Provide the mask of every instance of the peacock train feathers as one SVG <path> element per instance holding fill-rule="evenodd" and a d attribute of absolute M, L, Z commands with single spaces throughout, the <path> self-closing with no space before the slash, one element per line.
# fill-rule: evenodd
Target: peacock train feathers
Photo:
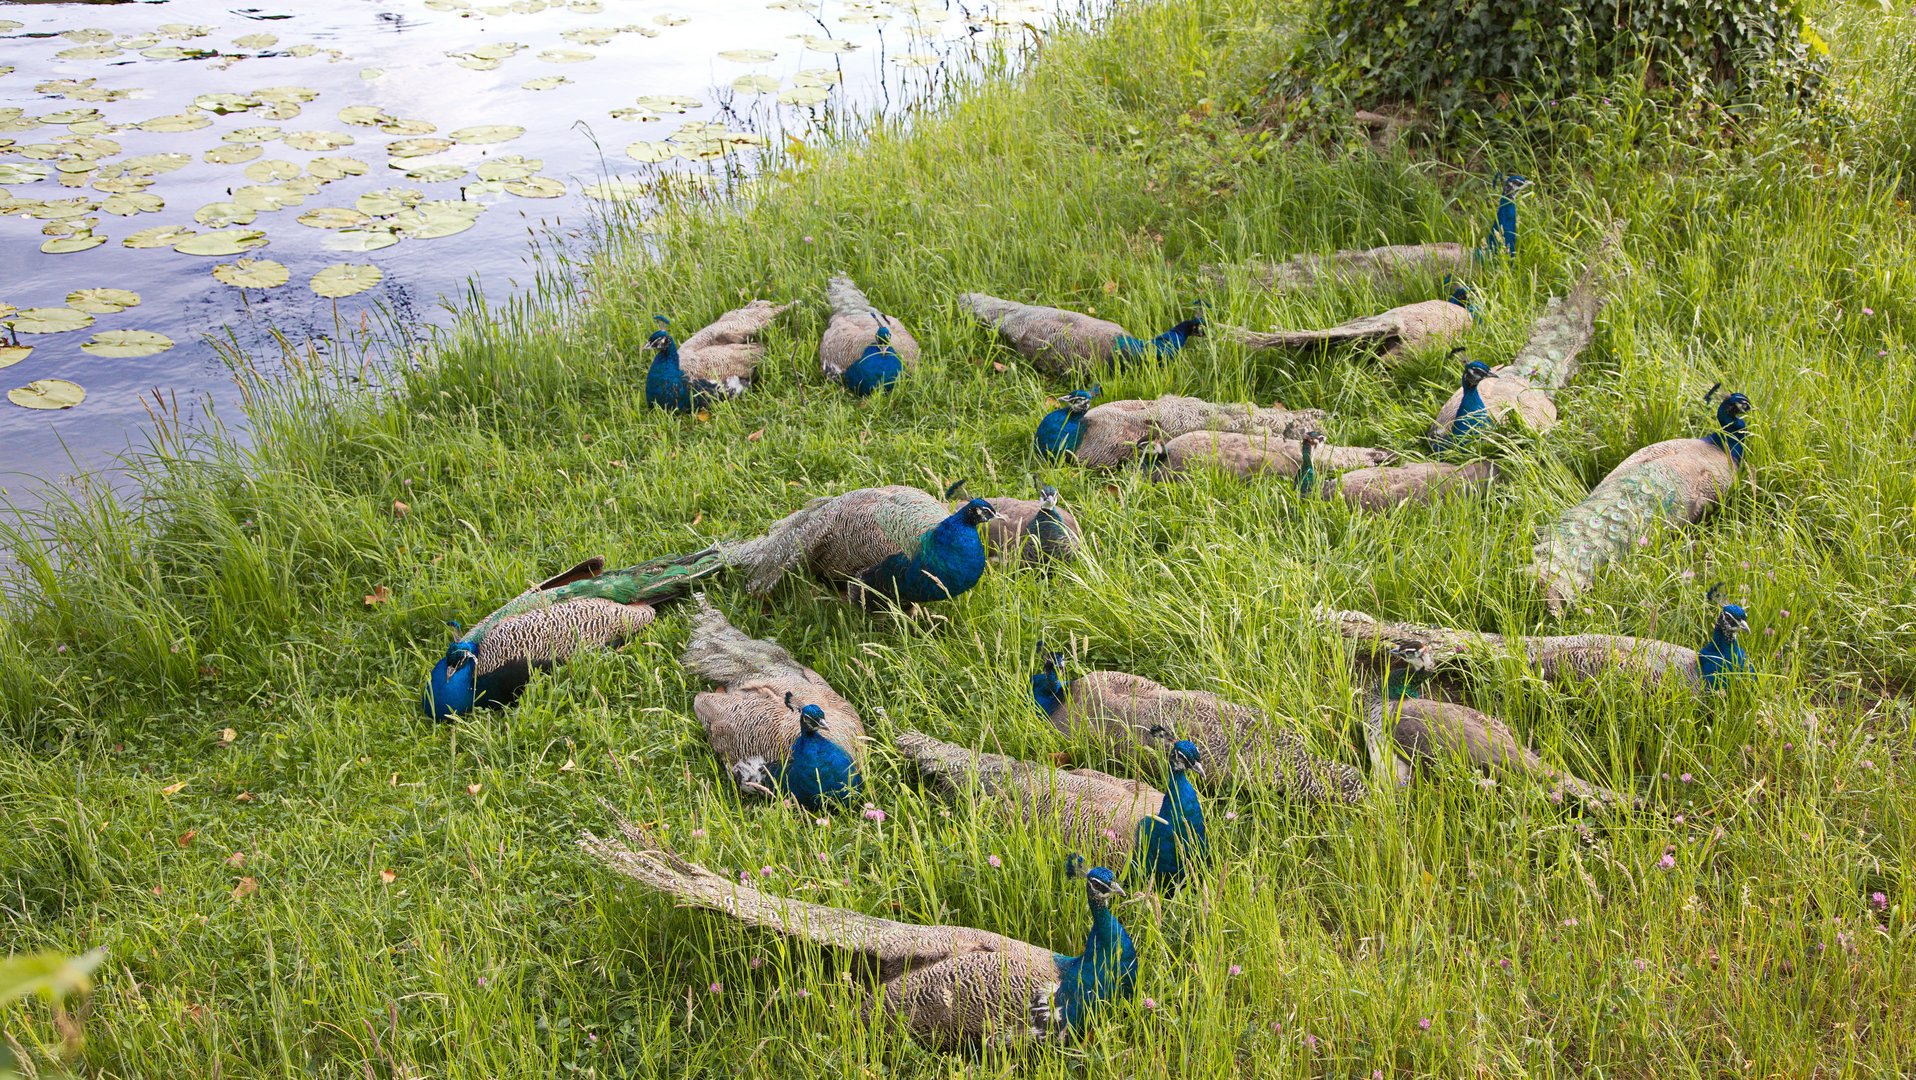
<path fill-rule="evenodd" d="M 1720 687 L 1729 675 L 1749 670 L 1748 661 L 1736 639 L 1749 628 L 1745 611 L 1734 604 L 1719 604 L 1709 639 L 1700 650 L 1654 639 L 1602 634 L 1551 636 L 1516 636 L 1400 622 L 1383 622 L 1364 612 L 1320 609 L 1317 617 L 1375 656 L 1387 657 L 1391 650 L 1424 650 L 1432 667 L 1466 667 L 1506 655 L 1519 655 L 1547 680 L 1593 680 L 1610 671 L 1635 679 L 1648 690 L 1669 684 L 1690 690 Z"/>
<path fill-rule="evenodd" d="M 658 326 L 648 339 L 648 346 L 656 351 L 646 379 L 646 399 L 650 405 L 686 414 L 720 399 L 738 397 L 748 389 L 763 355 L 763 345 L 753 339 L 790 306 L 757 299 L 746 306 L 730 311 L 679 344 L 670 333 L 668 319 L 654 318 Z"/>
<path fill-rule="evenodd" d="M 433 668 L 421 705 L 426 715 L 445 720 L 480 706 L 503 707 L 517 697 L 534 670 L 553 667 L 581 648 L 616 648 L 653 621 L 656 606 L 684 594 L 693 583 L 725 566 L 715 547 L 686 556 L 669 556 L 623 569 L 605 571 L 602 556 L 589 559 L 511 599 L 450 644 L 444 657 Z"/>
<path fill-rule="evenodd" d="M 621 839 L 603 839 L 585 832 L 579 844 L 609 868 L 683 905 L 707 909 L 741 924 L 854 957 L 876 976 L 876 993 L 864 1004 L 863 1017 L 869 1023 L 875 1010 L 903 1022 L 918 1039 L 940 1050 L 962 1050 L 985 1044 L 1082 1034 L 1106 1003 L 1134 996 L 1138 964 L 1135 947 L 1109 904 L 1125 892 L 1110 869 L 1092 868 L 1084 881 L 1092 921 L 1079 956 L 1061 956 L 1046 948 L 969 927 L 904 923 L 771 894 L 683 859 L 636 825 L 617 820 Z"/>
<path fill-rule="evenodd" d="M 1032 566 L 1074 560 L 1082 547 L 1082 530 L 1074 514 L 1061 504 L 1058 489 L 1035 479 L 1037 499 L 992 498 L 988 500 L 996 515 L 985 524 L 985 544 L 993 563 Z"/>
<path fill-rule="evenodd" d="M 1083 465 L 1105 467 L 1122 465 L 1133 459 L 1140 444 L 1150 439 L 1168 440 L 1195 432 L 1218 431 L 1297 438 L 1324 420 L 1322 409 L 1287 410 L 1279 406 L 1267 408 L 1238 404 L 1217 404 L 1197 398 L 1167 395 L 1151 400 L 1121 400 L 1090 406 L 1099 388 L 1068 393 L 1059 399 L 1059 406 L 1040 421 L 1036 443 L 1040 453 L 1055 456 L 1073 455 Z"/>
<path fill-rule="evenodd" d="M 1282 329 L 1264 333 L 1237 327 L 1220 327 L 1225 338 L 1254 350 L 1277 349 L 1302 349 L 1335 344 L 1372 343 L 1389 353 L 1427 341 L 1444 341 L 1468 331 L 1476 322 L 1466 291 L 1458 287 L 1450 299 L 1421 301 L 1396 307 L 1377 314 L 1358 317 L 1332 327 L 1313 330 Z"/>
<path fill-rule="evenodd" d="M 1312 429 L 1295 441 L 1270 434 L 1243 434 L 1232 432 L 1197 431 L 1160 443 L 1148 443 L 1142 448 L 1157 476 L 1170 476 L 1202 467 L 1217 469 L 1245 479 L 1268 474 L 1292 477 L 1307 494 L 1321 470 L 1356 469 L 1386 464 L 1396 457 L 1388 450 L 1358 447 L 1328 447 L 1325 435 Z"/>
<path fill-rule="evenodd" d="M 819 344 L 818 353 L 822 372 L 861 397 L 892 385 L 905 367 L 915 367 L 921 353 L 920 344 L 898 319 L 877 309 L 849 276 L 835 276 L 828 282 L 827 295 L 833 311 Z"/>
<path fill-rule="evenodd" d="M 1612 225 L 1578 283 L 1566 297 L 1552 297 L 1532 325 L 1527 341 L 1509 363 L 1493 369 L 1475 360 L 1466 364 L 1460 387 L 1443 406 L 1428 431 L 1432 448 L 1440 452 L 1455 448 L 1483 430 L 1506 423 L 1512 415 L 1539 435 L 1558 422 L 1553 393 L 1567 384 L 1577 372 L 1581 355 L 1594 336 L 1596 319 L 1607 299 L 1606 266 L 1618 245 L 1622 223 Z"/>
<path fill-rule="evenodd" d="M 1164 794 L 1140 781 L 1125 780 L 1091 769 L 1067 770 L 954 745 L 907 729 L 894 739 L 899 751 L 945 794 L 954 796 L 975 788 L 987 798 L 998 800 L 1024 824 L 1056 826 L 1078 850 L 1107 865 L 1118 866 L 1130 859 L 1139 874 L 1166 888 L 1173 887 L 1208 858 L 1208 843 L 1200 802 L 1188 773 L 1202 774 L 1201 751 L 1191 741 L 1176 742 L 1168 752 L 1169 780 Z"/>
<path fill-rule="evenodd" d="M 1496 482 L 1499 476 L 1497 465 L 1488 459 L 1463 463 L 1416 462 L 1392 466 L 1380 466 L 1351 470 L 1329 480 L 1321 488 L 1327 500 L 1340 498 L 1354 509 L 1372 512 L 1380 512 L 1408 503 L 1430 503 L 1450 495 L 1462 495 L 1480 492 Z"/>
<path fill-rule="evenodd" d="M 720 545 L 724 562 L 746 570 L 748 588 L 755 593 L 769 592 L 788 571 L 799 568 L 842 591 L 847 600 L 867 604 L 881 599 L 909 605 L 953 598 L 970 589 L 981 578 L 988 559 L 977 528 L 997 516 L 989 501 L 973 498 L 954 512 L 936 497 L 915 488 L 888 485 L 817 498 L 773 525 L 763 537 Z"/>
<path fill-rule="evenodd" d="M 1558 614 L 1591 582 L 1600 567 L 1629 552 L 1641 537 L 1658 528 L 1697 522 L 1716 508 L 1733 485 L 1743 454 L 1747 428 L 1744 418 L 1754 408 L 1745 394 L 1732 393 L 1717 406 L 1717 429 L 1701 437 L 1666 440 L 1641 448 L 1623 460 L 1579 503 L 1568 509 L 1534 546 L 1532 568 L 1545 591 L 1550 611 Z"/>
<path fill-rule="evenodd" d="M 1499 774 L 1521 776 L 1543 783 L 1597 811 L 1625 805 L 1624 797 L 1546 763 L 1539 755 L 1522 745 L 1502 721 L 1466 706 L 1419 697 L 1417 685 L 1434 664 L 1428 646 L 1392 648 L 1390 667 L 1381 693 L 1369 694 L 1363 728 L 1366 747 L 1380 791 L 1412 782 L 1416 766 L 1459 754 L 1476 766 Z"/>
<path fill-rule="evenodd" d="M 1199 747 L 1205 760 L 1215 763 L 1241 784 L 1274 784 L 1281 792 L 1308 802 L 1334 800 L 1351 804 L 1364 800 L 1367 790 L 1361 773 L 1347 765 L 1314 754 L 1300 736 L 1276 724 L 1261 713 L 1202 691 L 1172 690 L 1143 677 L 1116 671 L 1090 671 L 1067 683 L 1062 679 L 1065 657 L 1041 650 L 1042 667 L 1030 677 L 1034 703 L 1055 729 L 1068 736 L 1086 735 L 1108 750 L 1134 757 L 1167 751 L 1182 739 Z"/>
<path fill-rule="evenodd" d="M 1064 309 L 1026 304 L 978 293 L 964 293 L 959 298 L 959 305 L 985 324 L 995 328 L 1041 371 L 1055 375 L 1091 370 L 1111 360 L 1123 360 L 1151 354 L 1165 358 L 1176 354 L 1190 339 L 1204 335 L 1203 317 L 1186 319 L 1148 341 L 1134 336 L 1117 323 Z"/>
<path fill-rule="evenodd" d="M 860 715 L 818 673 L 798 662 L 775 641 L 750 638 L 736 628 L 700 594 L 692 631 L 682 657 L 683 666 L 717 686 L 696 696 L 693 708 L 717 757 L 724 763 L 742 792 L 767 796 L 786 791 L 809 810 L 822 810 L 827 803 L 849 799 L 861 790 L 866 738 Z"/>

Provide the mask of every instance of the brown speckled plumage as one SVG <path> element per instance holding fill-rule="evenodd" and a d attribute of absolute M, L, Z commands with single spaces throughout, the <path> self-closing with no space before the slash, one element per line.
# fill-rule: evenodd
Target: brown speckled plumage
<path fill-rule="evenodd" d="M 1236 327 L 1220 327 L 1218 333 L 1251 349 L 1299 349 L 1322 345 L 1366 341 L 1392 351 L 1428 340 L 1447 340 L 1468 331 L 1474 323 L 1474 317 L 1464 307 L 1445 300 L 1427 300 L 1394 308 L 1378 314 L 1356 318 L 1330 328 L 1318 330 L 1281 330 L 1258 332 Z"/>
<path fill-rule="evenodd" d="M 751 638 L 737 629 L 700 593 L 692 631 L 681 660 L 687 669 L 715 684 L 716 689 L 698 694 L 692 706 L 716 755 L 743 788 L 756 781 L 763 787 L 762 768 L 784 764 L 801 729 L 797 709 L 809 704 L 819 705 L 826 717 L 820 733 L 846 751 L 863 770 L 867 742 L 861 716 L 818 673 L 798 662 L 776 641 Z"/>
<path fill-rule="evenodd" d="M 1497 481 L 1497 466 L 1487 459 L 1463 464 L 1425 462 L 1358 469 L 1343 473 L 1323 485 L 1322 490 L 1327 499 L 1341 498 L 1355 509 L 1379 512 L 1407 503 L 1428 503 L 1448 495 L 1461 495 L 1481 492 Z"/>
<path fill-rule="evenodd" d="M 875 1008 L 902 1020 L 918 1039 L 937 1049 L 954 1050 L 1052 1033 L 1045 1026 L 1061 976 L 1052 950 L 970 927 L 903 923 L 770 894 L 685 860 L 638 827 L 619 820 L 620 839 L 603 839 L 585 832 L 579 845 L 613 870 L 673 899 L 676 903 L 722 914 L 741 924 L 860 958 L 875 972 L 879 992 L 865 1002 L 864 1014 L 868 1022 Z"/>
<path fill-rule="evenodd" d="M 1433 664 L 1447 666 L 1492 662 L 1498 656 L 1520 655 L 1547 679 L 1589 680 L 1613 671 L 1634 678 L 1650 689 L 1671 682 L 1694 690 L 1702 685 L 1697 650 L 1660 640 L 1603 634 L 1552 636 L 1513 636 L 1401 622 L 1382 622 L 1361 611 L 1320 609 L 1317 617 L 1375 656 L 1383 656 L 1393 648 L 1413 649 L 1428 648 Z"/>
<path fill-rule="evenodd" d="M 1104 467 L 1125 464 L 1136 456 L 1140 442 L 1150 438 L 1166 441 L 1198 431 L 1225 431 L 1249 434 L 1268 434 L 1294 439 L 1321 425 L 1325 414 L 1319 409 L 1287 410 L 1280 407 L 1262 408 L 1244 404 L 1221 404 L 1190 397 L 1164 395 L 1152 400 L 1120 400 L 1103 403 L 1087 411 L 1080 424 L 1080 441 L 1074 456 L 1083 465 Z"/>
<path fill-rule="evenodd" d="M 759 594 L 771 590 L 788 570 L 802 567 L 825 582 L 841 582 L 896 553 L 915 554 L 920 537 L 952 513 L 940 499 L 914 487 L 890 486 L 855 490 L 838 496 L 817 498 L 773 525 L 763 537 L 721 546 L 726 563 L 746 569 L 748 589 Z"/>
<path fill-rule="evenodd" d="M 775 304 L 765 300 L 754 300 L 746 306 L 729 311 L 679 344 L 680 364 L 687 377 L 714 384 L 733 394 L 749 385 L 763 356 L 764 346 L 752 339 L 792 305 Z"/>
<path fill-rule="evenodd" d="M 1130 332 L 1115 322 L 1059 308 L 1025 304 L 980 293 L 964 293 L 958 303 L 980 321 L 997 329 L 1019 353 L 1031 360 L 1035 368 L 1052 375 L 1095 368 L 1110 358 L 1116 341 Z"/>
<path fill-rule="evenodd" d="M 906 367 L 915 367 L 921 353 L 920 345 L 902 323 L 894 317 L 876 309 L 868 298 L 848 276 L 835 276 L 828 282 L 827 295 L 833 313 L 820 340 L 818 352 L 822 371 L 835 379 L 860 359 L 865 348 L 873 343 L 880 324 L 890 328 L 892 347 Z"/>
<path fill-rule="evenodd" d="M 1314 753 L 1299 735 L 1277 724 L 1257 710 L 1228 702 L 1209 692 L 1171 690 L 1147 678 L 1117 671 L 1092 671 L 1066 684 L 1066 702 L 1049 715 L 1054 728 L 1067 735 L 1088 734 L 1096 743 L 1141 762 L 1160 760 L 1179 738 L 1194 741 L 1208 762 L 1215 762 L 1240 783 L 1275 786 L 1288 796 L 1310 802 L 1333 800 L 1352 804 L 1362 800 L 1367 792 L 1361 771 Z"/>
<path fill-rule="evenodd" d="M 1061 504 L 1054 507 L 1061 535 L 1042 538 L 1034 528 L 1045 507 L 1041 499 L 1021 499 L 990 497 L 989 501 L 998 516 L 985 524 L 984 540 L 992 561 L 997 564 L 1035 566 L 1054 561 L 1068 561 L 1076 557 L 1082 546 L 1082 530 L 1075 515 Z"/>
<path fill-rule="evenodd" d="M 1215 468 L 1246 478 L 1267 474 L 1295 477 L 1301 471 L 1302 451 L 1300 442 L 1270 435 L 1199 431 L 1182 436 L 1162 444 L 1159 469 L 1166 473 L 1184 472 L 1200 466 Z M 1389 463 L 1396 455 L 1386 450 L 1358 447 L 1327 446 L 1313 451 L 1313 467 L 1320 471 L 1364 468 Z"/>
<path fill-rule="evenodd" d="M 1095 865 L 1123 866 L 1133 849 L 1138 823 L 1158 814 L 1164 794 L 1146 783 L 1118 778 L 1092 769 L 1065 770 L 1007 756 L 971 750 L 908 729 L 894 738 L 899 751 L 947 796 L 960 795 L 974 787 L 1000 804 L 1016 811 L 1024 823 L 1055 828 Z"/>

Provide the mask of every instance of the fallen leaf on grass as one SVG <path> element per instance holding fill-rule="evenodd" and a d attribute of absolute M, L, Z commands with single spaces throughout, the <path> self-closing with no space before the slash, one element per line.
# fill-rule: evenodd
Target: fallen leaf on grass
<path fill-rule="evenodd" d="M 391 592 L 388 587 L 381 585 L 375 587 L 372 593 L 365 595 L 363 599 L 364 604 L 370 608 L 391 600 Z"/>
<path fill-rule="evenodd" d="M 242 852 L 235 851 L 224 860 L 225 866 L 236 868 L 244 866 L 246 859 L 246 855 Z"/>
<path fill-rule="evenodd" d="M 749 434 L 746 438 L 746 442 L 758 442 L 764 433 L 763 427 Z"/>
<path fill-rule="evenodd" d="M 162 788 L 160 793 L 164 796 L 172 796 L 182 790 L 186 785 L 188 781 L 181 781 Z"/>
<path fill-rule="evenodd" d="M 473 783 L 466 786 L 466 791 L 469 796 L 476 796 L 480 794 L 483 789 L 483 785 L 478 783 Z"/>
<path fill-rule="evenodd" d="M 236 902 L 243 899 L 257 891 L 258 885 L 257 879 L 249 875 L 240 878 L 231 893 L 231 899 Z"/>
<path fill-rule="evenodd" d="M 184 848 L 190 845 L 197 834 L 197 830 L 189 830 L 179 836 L 176 840 L 178 846 Z"/>
<path fill-rule="evenodd" d="M 382 884 L 389 885 L 393 883 L 396 879 L 396 873 L 389 869 L 383 869 L 378 873 Z"/>
<path fill-rule="evenodd" d="M 560 772 L 568 772 L 576 769 L 576 763 L 572 758 L 568 758 L 564 764 L 560 768 Z"/>
<path fill-rule="evenodd" d="M 220 736 L 220 742 L 222 746 L 230 746 L 237 738 L 237 731 L 229 727 L 221 729 Z"/>
<path fill-rule="evenodd" d="M 993 362 L 992 366 L 995 372 L 1002 373 L 1008 371 L 1008 366 L 1001 362 Z"/>
<path fill-rule="evenodd" d="M 394 500 L 392 506 L 394 517 L 402 519 L 409 515 L 411 507 L 408 503 L 398 500 Z"/>
<path fill-rule="evenodd" d="M 249 792 L 243 791 L 235 796 L 237 802 L 248 803 L 256 801 L 254 795 Z"/>

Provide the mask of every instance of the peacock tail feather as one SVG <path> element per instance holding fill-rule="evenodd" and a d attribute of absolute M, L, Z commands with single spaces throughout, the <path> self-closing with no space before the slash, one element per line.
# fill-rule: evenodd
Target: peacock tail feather
<path fill-rule="evenodd" d="M 477 624 L 461 639 L 478 649 L 492 630 L 505 620 L 580 599 L 603 600 L 625 605 L 652 604 L 682 595 L 696 582 L 724 568 L 725 564 L 716 546 L 686 555 L 668 555 L 626 568 L 601 572 L 575 580 L 553 579 L 564 582 L 550 587 L 535 587 L 510 600 Z"/>

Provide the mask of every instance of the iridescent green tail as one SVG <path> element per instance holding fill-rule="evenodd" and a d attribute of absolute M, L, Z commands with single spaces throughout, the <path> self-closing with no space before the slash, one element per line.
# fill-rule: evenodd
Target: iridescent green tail
<path fill-rule="evenodd" d="M 608 571 L 553 588 L 530 590 L 504 604 L 471 629 L 465 639 L 477 647 L 489 630 L 506 619 L 567 601 L 585 598 L 604 599 L 623 604 L 655 603 L 686 594 L 695 582 L 716 572 L 726 565 L 717 547 L 710 547 L 690 554 L 665 556 L 626 568 Z"/>

